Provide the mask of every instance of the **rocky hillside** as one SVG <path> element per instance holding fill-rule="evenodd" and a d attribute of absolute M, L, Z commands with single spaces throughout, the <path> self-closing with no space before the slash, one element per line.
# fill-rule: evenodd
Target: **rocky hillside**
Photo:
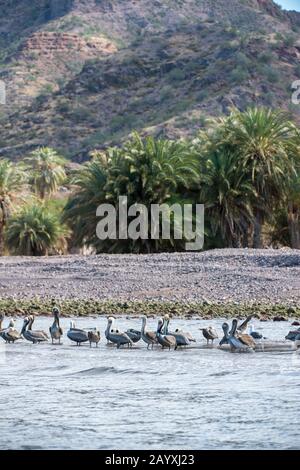
<path fill-rule="evenodd" d="M 135 128 L 145 132 L 172 137 L 192 135 L 208 116 L 224 114 L 233 106 L 243 109 L 249 105 L 255 103 L 288 109 L 300 118 L 300 108 L 291 106 L 291 83 L 300 77 L 300 14 L 284 12 L 271 0 L 156 0 L 151 2 L 128 0 L 119 1 L 113 0 L 0 0 L 2 15 L 0 21 L 0 78 L 7 83 L 7 105 L 0 108 L 0 155 L 19 158 L 36 146 L 46 144 L 57 148 L 72 159 L 84 160 L 91 149 L 120 142 Z"/>

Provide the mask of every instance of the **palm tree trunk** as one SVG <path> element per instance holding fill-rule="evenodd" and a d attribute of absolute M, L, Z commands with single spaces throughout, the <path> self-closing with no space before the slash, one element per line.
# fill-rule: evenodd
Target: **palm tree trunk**
<path fill-rule="evenodd" d="M 291 248 L 296 249 L 300 249 L 300 210 L 293 205 L 293 203 L 289 203 L 288 210 L 288 220 L 289 230 L 290 236 Z"/>
<path fill-rule="evenodd" d="M 263 220 L 263 216 L 261 211 L 257 210 L 255 216 L 254 226 L 253 241 L 253 248 L 257 249 L 262 248 L 262 230 Z"/>
<path fill-rule="evenodd" d="M 248 248 L 249 246 L 249 228 L 250 230 L 249 224 L 245 220 L 242 226 L 242 232 L 240 238 L 241 241 L 240 242 L 242 248 Z"/>

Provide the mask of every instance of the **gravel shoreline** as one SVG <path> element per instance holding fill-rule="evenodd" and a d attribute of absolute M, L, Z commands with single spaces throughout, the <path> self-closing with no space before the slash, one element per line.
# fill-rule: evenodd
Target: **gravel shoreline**
<path fill-rule="evenodd" d="M 103 301 L 142 302 L 146 301 L 192 303 L 206 303 L 221 304 L 228 303 L 247 304 L 256 303 L 290 305 L 300 306 L 300 251 L 287 249 L 275 250 L 224 249 L 197 253 L 178 253 L 147 255 L 115 255 L 51 257 L 47 258 L 2 257 L 0 261 L 0 298 L 17 300 L 44 299 L 64 300 L 69 299 L 88 301 L 94 300 Z"/>

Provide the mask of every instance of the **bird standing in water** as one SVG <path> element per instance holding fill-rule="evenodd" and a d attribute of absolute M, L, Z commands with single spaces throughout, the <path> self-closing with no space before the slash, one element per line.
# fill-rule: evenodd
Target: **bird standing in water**
<path fill-rule="evenodd" d="M 89 341 L 88 335 L 87 331 L 85 331 L 81 329 L 76 328 L 75 322 L 73 321 L 71 321 L 70 326 L 70 328 L 67 333 L 67 337 L 72 341 L 74 342 L 79 346 L 83 343 Z"/>
<path fill-rule="evenodd" d="M 60 326 L 60 322 L 59 317 L 60 313 L 58 308 L 54 307 L 53 309 L 54 321 L 52 325 L 49 329 L 50 335 L 52 339 L 52 344 L 54 344 L 54 340 L 58 341 L 59 344 L 61 344 L 61 336 L 63 336 L 63 331 L 61 327 Z"/>
<path fill-rule="evenodd" d="M 44 331 L 40 330 L 34 331 L 36 330 L 32 330 L 32 325 L 34 321 L 34 319 L 31 315 L 30 317 L 26 317 L 24 320 L 23 327 L 21 333 L 22 336 L 28 341 L 34 343 L 32 344 L 37 344 L 43 342 L 47 342 L 49 338 L 47 334 Z"/>
<path fill-rule="evenodd" d="M 169 324 L 170 322 L 169 315 L 165 315 L 164 320 L 164 325 L 162 331 L 163 335 L 170 335 L 174 337 L 176 341 L 177 346 L 189 346 L 191 341 L 195 341 L 191 334 L 190 333 L 186 333 L 181 330 L 177 328 L 174 332 L 170 332 L 169 329 Z"/>
<path fill-rule="evenodd" d="M 88 338 L 90 343 L 90 347 L 92 347 L 92 344 L 95 344 L 96 347 L 98 347 L 98 343 L 100 342 L 101 336 L 99 331 L 96 328 L 93 330 L 88 331 Z"/>
<path fill-rule="evenodd" d="M 251 336 L 243 333 L 237 333 L 238 319 L 233 319 L 232 324 L 231 330 L 229 334 L 229 343 L 231 346 L 233 350 L 248 351 L 252 351 L 255 346 L 255 342 Z"/>
<path fill-rule="evenodd" d="M 177 344 L 175 336 L 163 334 L 162 332 L 164 325 L 164 321 L 161 317 L 158 322 L 158 324 L 156 336 L 158 343 L 162 346 L 163 350 L 164 348 L 168 348 L 169 350 L 173 347 L 175 351 L 177 348 Z"/>
<path fill-rule="evenodd" d="M 204 337 L 207 341 L 207 346 L 209 343 L 209 341 L 211 341 L 213 345 L 213 343 L 215 339 L 218 339 L 218 334 L 216 330 L 211 326 L 207 327 L 209 328 L 200 328 L 200 332 L 201 330 Z"/>
<path fill-rule="evenodd" d="M 141 336 L 143 340 L 147 345 L 147 350 L 151 346 L 153 350 L 154 343 L 155 345 L 157 342 L 156 332 L 152 331 L 149 331 L 147 328 L 147 318 L 144 314 L 142 317 L 142 323 Z"/>
<path fill-rule="evenodd" d="M 108 318 L 107 333 L 107 339 L 111 342 L 118 345 L 117 346 L 118 350 L 122 345 L 128 345 L 128 347 L 132 347 L 133 343 L 133 342 L 126 333 L 122 332 L 117 329 L 112 330 L 112 326 L 114 321 L 115 320 L 111 317 Z"/>
<path fill-rule="evenodd" d="M 2 322 L 4 318 L 4 315 L 1 315 L 0 320 L 0 337 L 7 343 L 16 343 L 14 342 L 20 339 L 21 339 L 21 334 L 17 331 L 15 327 L 15 323 L 13 319 L 11 319 L 9 324 L 7 328 L 6 329 L 2 329 Z"/>

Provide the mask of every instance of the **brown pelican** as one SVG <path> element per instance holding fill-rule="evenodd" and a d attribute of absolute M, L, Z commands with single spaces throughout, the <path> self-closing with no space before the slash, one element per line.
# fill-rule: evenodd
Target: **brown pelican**
<path fill-rule="evenodd" d="M 250 352 L 252 349 L 246 346 L 235 336 L 237 325 L 237 320 L 233 320 L 233 324 L 231 329 L 229 333 L 229 327 L 228 323 L 223 323 L 222 328 L 224 333 L 224 337 L 222 339 L 219 344 L 221 346 L 228 344 L 230 347 L 232 351 Z"/>
<path fill-rule="evenodd" d="M 122 344 L 123 345 L 127 344 L 129 346 L 127 347 L 132 347 L 133 343 L 133 342 L 125 332 L 122 332 L 117 329 L 112 330 L 111 328 L 114 321 L 115 320 L 111 317 L 108 318 L 107 333 L 107 337 L 109 341 L 117 345 L 118 350 Z"/>
<path fill-rule="evenodd" d="M 158 324 L 156 336 L 158 343 L 162 345 L 163 350 L 166 346 L 170 351 L 171 347 L 174 347 L 174 350 L 178 349 L 177 348 L 177 344 L 176 339 L 174 336 L 170 335 L 162 334 L 162 332 L 164 325 L 164 321 L 161 317 L 158 322 Z"/>
<path fill-rule="evenodd" d="M 204 337 L 207 341 L 207 343 L 208 345 L 210 340 L 211 341 L 213 345 L 213 343 L 215 339 L 218 339 L 218 334 L 216 330 L 212 327 L 210 326 L 207 328 L 200 328 L 200 332 L 201 330 Z"/>
<path fill-rule="evenodd" d="M 32 327 L 35 320 L 35 316 L 33 315 L 31 315 L 27 318 L 29 318 L 29 322 L 27 330 L 30 331 L 32 331 Z M 45 337 L 48 341 L 49 337 L 48 335 L 45 331 L 41 330 L 34 330 L 35 333 L 38 333 L 45 336 Z"/>
<path fill-rule="evenodd" d="M 28 328 L 32 326 L 33 321 L 32 317 L 25 317 L 22 329 L 21 334 L 26 340 L 35 344 L 48 341 L 48 336 L 45 332 L 41 331 L 31 331 L 33 330 Z"/>
<path fill-rule="evenodd" d="M 61 344 L 61 336 L 63 335 L 63 331 L 61 327 L 60 326 L 59 315 L 60 313 L 58 308 L 54 307 L 53 309 L 54 321 L 52 325 L 49 329 L 51 338 L 52 338 L 52 345 L 54 342 L 54 340 L 58 340 L 58 343 Z"/>
<path fill-rule="evenodd" d="M 254 315 L 249 315 L 244 322 L 243 322 L 237 327 L 237 331 L 241 333 L 242 333 L 246 332 L 249 322 L 252 320 L 253 316 Z"/>
<path fill-rule="evenodd" d="M 88 331 L 88 338 L 90 343 L 90 347 L 92 347 L 93 342 L 98 348 L 98 343 L 99 343 L 101 338 L 100 333 L 97 329 L 92 330 Z"/>
<path fill-rule="evenodd" d="M 17 331 L 15 327 L 15 323 L 13 319 L 11 319 L 9 325 L 7 329 L 3 330 L 0 334 L 0 335 L 6 342 L 7 343 L 13 343 L 18 340 L 21 339 L 21 334 Z"/>
<path fill-rule="evenodd" d="M 238 320 L 234 319 L 232 322 L 232 326 L 230 334 L 230 343 L 231 345 L 236 344 L 240 344 L 242 345 L 242 349 L 246 347 L 251 349 L 255 348 L 255 344 L 256 344 L 254 340 L 251 336 L 244 333 L 237 333 Z M 241 349 L 240 345 L 238 349 Z M 236 342 L 237 340 L 239 342 L 237 343 Z"/>
<path fill-rule="evenodd" d="M 147 328 L 147 324 L 146 326 L 147 321 L 147 317 L 145 315 L 143 316 L 142 317 L 142 322 L 141 337 L 143 340 L 147 345 L 147 348 L 148 350 L 150 346 L 152 346 L 152 350 L 154 345 L 156 342 L 157 344 L 156 332 L 150 331 Z"/>
<path fill-rule="evenodd" d="M 89 341 L 88 335 L 87 331 L 85 331 L 81 329 L 76 328 L 75 322 L 73 321 L 71 321 L 70 326 L 70 328 L 67 333 L 67 337 L 72 341 L 74 342 L 79 346 L 83 343 Z"/>
<path fill-rule="evenodd" d="M 169 332 L 169 324 L 170 320 L 168 315 L 165 315 L 164 320 L 164 325 L 162 331 L 163 335 L 169 335 L 173 336 L 176 340 L 177 347 L 178 346 L 189 346 L 191 341 L 195 341 L 191 334 L 190 333 L 186 333 L 181 330 L 177 328 L 174 332 Z M 188 339 L 191 338 L 193 339 Z"/>

